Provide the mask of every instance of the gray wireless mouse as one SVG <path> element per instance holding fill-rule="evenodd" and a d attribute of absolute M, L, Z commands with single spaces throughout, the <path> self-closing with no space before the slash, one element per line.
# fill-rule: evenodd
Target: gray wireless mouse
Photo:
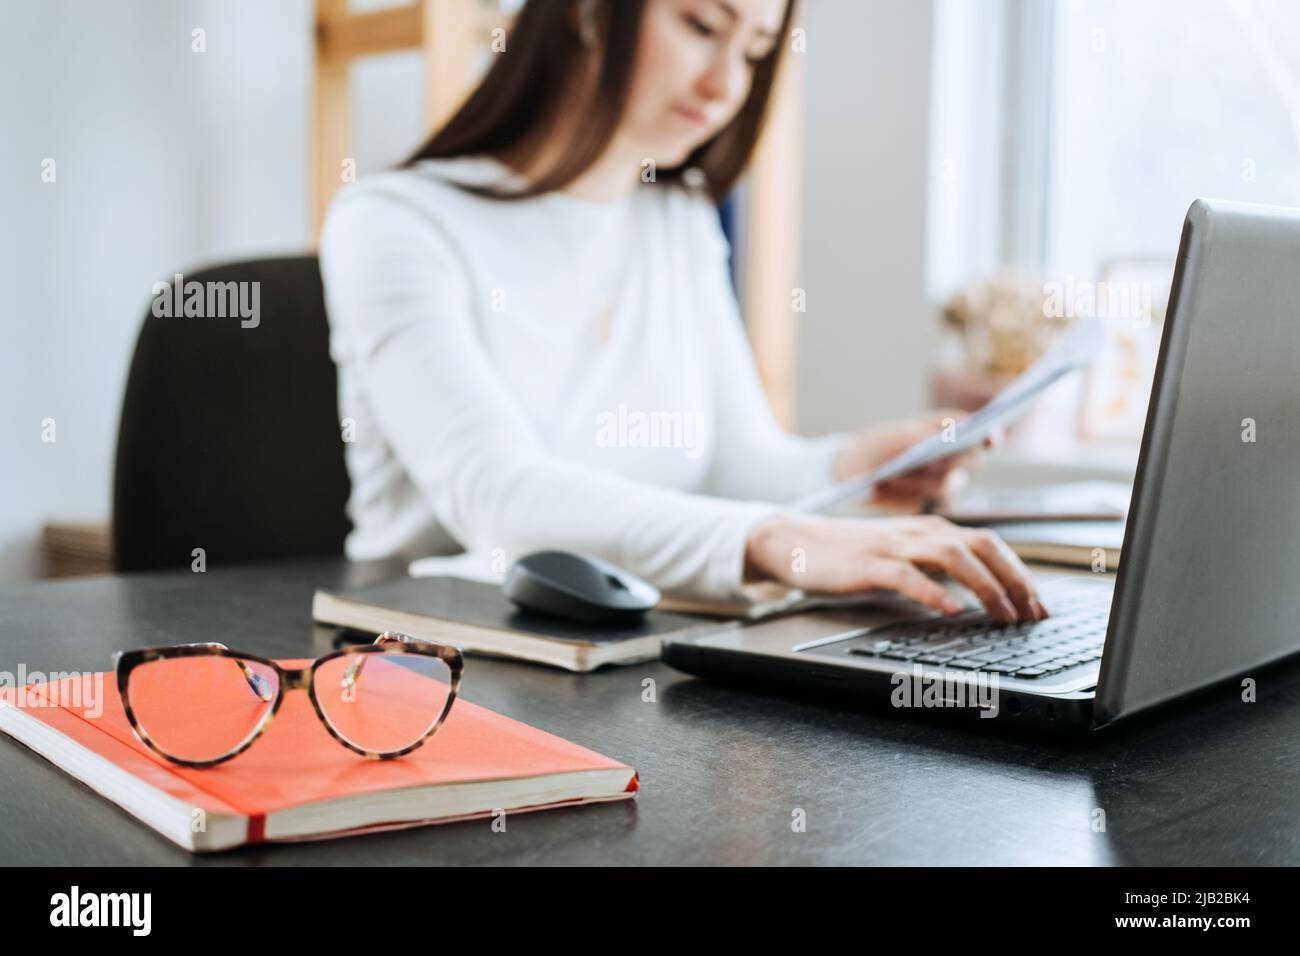
<path fill-rule="evenodd" d="M 509 570 L 504 583 L 504 595 L 520 608 L 584 623 L 629 626 L 639 623 L 644 614 L 659 603 L 661 596 L 656 588 L 632 574 L 595 557 L 559 551 L 540 551 L 521 557 Z"/>

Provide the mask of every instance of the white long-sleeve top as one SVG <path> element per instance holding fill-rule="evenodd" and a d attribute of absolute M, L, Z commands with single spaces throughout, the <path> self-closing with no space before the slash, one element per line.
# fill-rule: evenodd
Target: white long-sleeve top
<path fill-rule="evenodd" d="M 354 527 L 345 548 L 352 559 L 449 553 L 460 548 L 510 561 L 534 549 L 555 548 L 596 554 L 651 581 L 667 592 L 709 599 L 733 599 L 742 583 L 745 543 L 753 526 L 780 503 L 828 484 L 841 436 L 808 439 L 784 433 L 774 421 L 761 389 L 728 278 L 728 244 L 707 196 L 681 186 L 646 182 L 617 202 L 595 202 L 558 192 L 527 200 L 499 201 L 472 195 L 453 183 L 521 182 L 502 163 L 486 157 L 467 157 L 369 176 L 342 190 L 327 212 L 320 249 L 352 492 L 348 508 Z"/>

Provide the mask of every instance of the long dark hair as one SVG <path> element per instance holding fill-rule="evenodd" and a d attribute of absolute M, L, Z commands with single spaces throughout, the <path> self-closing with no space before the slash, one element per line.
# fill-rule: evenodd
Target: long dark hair
<path fill-rule="evenodd" d="M 486 76 L 453 117 L 400 166 L 408 167 L 422 160 L 485 154 L 498 158 L 529 136 L 545 135 L 568 105 L 564 100 L 574 70 L 581 68 L 589 51 L 582 43 L 571 16 L 576 0 L 527 0 L 510 31 L 507 52 L 497 54 Z M 645 0 L 600 0 L 593 21 L 603 51 L 593 102 L 584 108 L 585 119 L 561 160 L 521 190 L 470 187 L 474 192 L 500 199 L 527 198 L 564 188 L 598 160 L 622 119 L 634 66 Z M 787 0 L 776 44 L 771 52 L 755 65 L 749 95 L 733 121 L 676 167 L 655 171 L 656 181 L 679 182 L 687 169 L 699 169 L 712 196 L 720 202 L 743 173 L 758 139 L 791 19 L 794 0 Z"/>

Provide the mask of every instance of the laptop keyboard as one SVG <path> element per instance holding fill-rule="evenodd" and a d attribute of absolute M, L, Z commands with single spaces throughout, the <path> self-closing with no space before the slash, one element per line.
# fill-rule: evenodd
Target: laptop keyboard
<path fill-rule="evenodd" d="M 1001 625 L 980 611 L 967 618 L 931 618 L 868 629 L 843 652 L 859 656 L 952 669 L 976 671 L 1021 679 L 1043 678 L 1080 665 L 1097 662 L 1101 659 L 1110 609 L 1109 600 L 1100 600 L 1095 588 L 1063 589 L 1049 601 L 1051 616 L 1043 621 Z"/>

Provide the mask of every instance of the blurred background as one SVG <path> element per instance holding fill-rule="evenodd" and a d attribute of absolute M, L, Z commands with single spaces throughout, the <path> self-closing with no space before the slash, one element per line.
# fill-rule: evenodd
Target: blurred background
<path fill-rule="evenodd" d="M 1131 477 L 1184 212 L 1196 196 L 1300 206 L 1300 16 L 1287 0 L 801 0 L 772 122 L 753 172 L 723 210 L 733 245 L 735 283 L 772 407 L 787 426 L 812 435 L 943 404 L 973 407 L 1031 361 L 1075 315 L 1108 318 L 1106 358 L 1089 377 L 1059 388 L 1016 433 L 996 464 L 1054 477 Z M 493 30 L 507 30 L 520 0 L 272 0 L 0 0 L 0 291 L 0 582 L 105 569 L 118 417 L 130 358 L 154 283 L 219 262 L 311 250 L 322 206 L 341 182 L 400 160 L 445 116 L 490 61 Z"/>

